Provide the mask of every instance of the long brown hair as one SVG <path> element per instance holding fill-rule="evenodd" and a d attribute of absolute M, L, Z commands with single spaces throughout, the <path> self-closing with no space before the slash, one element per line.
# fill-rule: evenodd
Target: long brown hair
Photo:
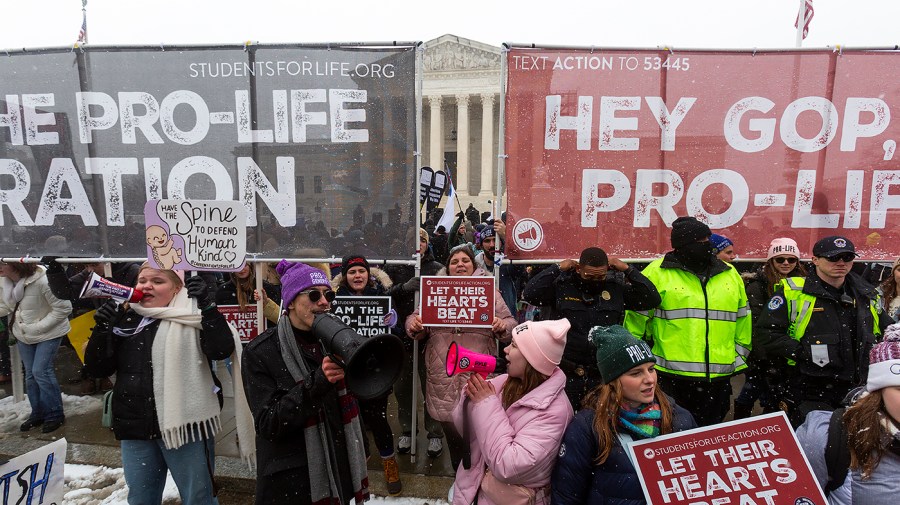
<path fill-rule="evenodd" d="M 29 277 L 35 273 L 38 268 L 38 264 L 34 263 L 17 263 L 12 262 L 8 263 L 4 263 L 7 265 L 22 279 Z"/>
<path fill-rule="evenodd" d="M 595 412 L 593 425 L 594 431 L 598 434 L 599 452 L 595 461 L 597 465 L 603 464 L 609 457 L 617 441 L 618 433 L 617 429 L 620 407 L 624 398 L 619 379 L 617 379 L 607 384 L 598 386 L 588 393 L 582 402 L 582 407 L 593 409 Z M 657 383 L 654 393 L 655 401 L 659 404 L 661 412 L 661 418 L 660 435 L 671 433 L 673 424 L 673 409 L 670 402 Z"/>
<path fill-rule="evenodd" d="M 524 378 L 520 379 L 509 375 L 501 391 L 501 398 L 504 409 L 507 409 L 514 403 L 546 381 L 549 377 L 540 373 L 535 369 L 526 361 L 525 365 Z"/>
<path fill-rule="evenodd" d="M 231 280 L 235 286 L 236 296 L 238 304 L 241 308 L 241 310 L 245 310 L 247 306 L 251 304 L 249 294 L 254 292 L 256 286 L 255 269 L 251 265 L 249 277 L 243 279 L 237 278 L 237 272 L 231 272 L 230 274 Z"/>
<path fill-rule="evenodd" d="M 774 264 L 775 258 L 773 257 L 768 260 L 764 265 L 762 270 L 762 274 L 765 279 L 767 295 L 770 297 L 774 295 L 774 286 L 784 279 L 790 277 L 806 277 L 807 271 L 805 267 L 799 259 L 796 263 L 794 269 L 786 275 L 782 274 L 775 268 Z"/>
<path fill-rule="evenodd" d="M 887 309 L 896 296 L 897 287 L 897 283 L 894 277 L 894 273 L 900 265 L 896 263 L 890 274 L 879 286 L 881 289 L 884 308 Z"/>
<path fill-rule="evenodd" d="M 881 460 L 890 443 L 891 435 L 887 433 L 880 420 L 885 417 L 890 418 L 884 410 L 883 396 L 881 389 L 865 395 L 845 411 L 843 419 L 848 435 L 848 444 L 851 458 L 850 468 L 860 472 L 863 480 L 869 479 Z"/>

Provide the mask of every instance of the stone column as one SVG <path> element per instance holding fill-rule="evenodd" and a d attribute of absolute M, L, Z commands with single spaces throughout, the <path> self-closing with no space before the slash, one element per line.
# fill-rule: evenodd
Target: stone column
<path fill-rule="evenodd" d="M 442 98 L 440 95 L 427 96 L 430 108 L 430 141 L 429 146 L 430 150 L 429 165 L 434 171 L 442 170 L 444 166 L 443 143 L 441 110 Z"/>
<path fill-rule="evenodd" d="M 493 195 L 492 183 L 494 154 L 493 149 L 493 118 L 494 94 L 481 94 L 482 106 L 482 148 L 481 171 L 481 183 L 479 195 L 483 197 Z"/>
<path fill-rule="evenodd" d="M 469 118 L 468 109 L 470 96 L 466 94 L 456 95 L 457 107 L 457 166 L 456 179 L 453 181 L 454 187 L 459 194 L 468 196 L 469 186 Z"/>

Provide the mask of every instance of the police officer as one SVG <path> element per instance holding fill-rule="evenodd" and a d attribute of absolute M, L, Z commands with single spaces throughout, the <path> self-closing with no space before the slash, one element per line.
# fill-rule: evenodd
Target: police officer
<path fill-rule="evenodd" d="M 790 420 L 795 427 L 799 426 L 811 410 L 832 410 L 837 408 L 850 390 L 865 383 L 868 366 L 869 350 L 892 320 L 881 310 L 878 292 L 861 277 L 851 271 L 856 254 L 854 244 L 845 237 L 829 236 L 814 244 L 812 262 L 815 267 L 806 277 L 791 277 L 782 281 L 763 313 L 759 325 L 761 352 L 770 358 L 786 359 L 788 364 L 783 393 Z"/>
<path fill-rule="evenodd" d="M 578 262 L 568 259 L 541 272 L 528 282 L 523 293 L 523 299 L 529 303 L 547 308 L 542 310 L 541 320 L 567 318 L 571 325 L 560 367 L 567 375 L 566 393 L 575 411 L 581 409 L 581 400 L 587 392 L 602 383 L 595 357 L 596 350 L 587 335 L 593 326 L 608 326 L 622 322 L 625 309 L 638 310 L 647 310 L 657 306 L 661 300 L 656 288 L 638 269 L 616 258 L 609 258 L 601 248 L 589 247 L 582 252 Z M 610 273 L 611 269 L 622 274 Z"/>
<path fill-rule="evenodd" d="M 693 217 L 680 217 L 673 222 L 671 240 L 674 250 L 648 265 L 643 274 L 659 288 L 662 300 L 657 309 L 644 312 L 630 311 L 626 314 L 625 325 L 632 334 L 649 342 L 657 361 L 658 383 L 663 391 L 675 398 L 677 403 L 691 412 L 700 427 L 721 422 L 730 408 L 731 388 L 730 377 L 747 368 L 746 359 L 750 352 L 751 334 L 751 319 L 743 280 L 733 267 L 714 256 L 710 228 Z"/>

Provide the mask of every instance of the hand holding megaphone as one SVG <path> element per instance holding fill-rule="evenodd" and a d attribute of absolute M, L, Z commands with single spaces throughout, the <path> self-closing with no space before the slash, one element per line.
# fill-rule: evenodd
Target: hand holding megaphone
<path fill-rule="evenodd" d="M 109 298 L 114 300 L 119 303 L 130 302 L 139 302 L 143 297 L 143 292 L 130 287 L 119 284 L 106 279 L 93 272 L 84 285 L 80 294 L 80 298 Z"/>

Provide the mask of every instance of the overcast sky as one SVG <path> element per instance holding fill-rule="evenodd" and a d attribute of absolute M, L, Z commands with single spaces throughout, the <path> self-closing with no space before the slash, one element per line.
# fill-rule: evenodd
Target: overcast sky
<path fill-rule="evenodd" d="M 497 46 L 504 42 L 615 47 L 750 48 L 787 48 L 795 46 L 794 23 L 800 0 L 513 0 L 502 2 L 487 0 L 414 1 L 392 0 L 89 0 L 87 5 L 89 42 L 93 45 L 240 43 L 249 40 L 261 42 L 426 41 L 448 33 Z M 900 0 L 814 0 L 815 15 L 804 47 L 846 46 L 847 47 L 900 45 Z M 81 23 L 81 0 L 0 0 L 3 27 L 0 31 L 0 49 L 69 46 L 76 40 Z"/>

